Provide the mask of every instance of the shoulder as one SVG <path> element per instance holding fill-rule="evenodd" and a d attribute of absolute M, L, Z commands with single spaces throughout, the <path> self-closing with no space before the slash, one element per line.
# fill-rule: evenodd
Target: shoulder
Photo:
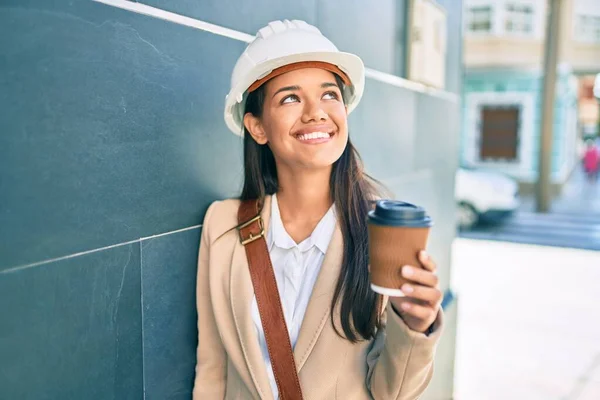
<path fill-rule="evenodd" d="M 202 228 L 207 234 L 211 242 L 215 240 L 238 225 L 237 220 L 238 210 L 240 203 L 240 199 L 225 199 L 227 200 L 214 201 L 208 208 L 204 218 Z"/>

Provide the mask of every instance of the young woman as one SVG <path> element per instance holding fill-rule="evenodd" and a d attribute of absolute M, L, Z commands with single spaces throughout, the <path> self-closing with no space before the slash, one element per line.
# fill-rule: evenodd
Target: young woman
<path fill-rule="evenodd" d="M 589 180 L 593 182 L 597 181 L 598 173 L 600 166 L 600 151 L 597 147 L 594 141 L 590 139 L 586 143 L 586 148 L 583 159 L 583 163 L 584 169 Z"/>
<path fill-rule="evenodd" d="M 197 296 L 199 338 L 194 396 L 195 400 L 216 399 L 417 399 L 431 380 L 435 348 L 441 332 L 442 318 L 440 308 L 442 296 L 437 286 L 434 261 L 423 252 L 420 256 L 421 265 L 398 266 L 409 283 L 402 287 L 406 297 L 385 298 L 370 290 L 366 217 L 372 201 L 378 197 L 376 187 L 363 171 L 358 155 L 349 138 L 347 116 L 360 100 L 364 85 L 364 66 L 357 56 L 340 52 L 314 27 L 303 21 L 274 21 L 261 30 L 239 59 L 233 73 L 231 91 L 226 100 L 225 119 L 231 131 L 244 137 L 244 185 L 241 198 L 214 202 L 205 215 L 199 256 Z M 275 278 L 271 292 L 260 294 L 256 289 L 265 283 L 253 275 L 248 240 L 264 240 Z M 252 237 L 240 227 L 242 204 L 254 204 L 265 232 L 255 231 Z M 293 360 L 279 375 L 274 373 L 273 354 L 284 342 L 293 349 Z M 263 324 L 265 301 L 270 305 L 281 305 L 283 318 Z M 295 377 L 299 395 L 289 395 L 280 388 Z M 267 340 L 264 327 L 270 332 L 279 329 L 285 333 L 284 340 Z"/>

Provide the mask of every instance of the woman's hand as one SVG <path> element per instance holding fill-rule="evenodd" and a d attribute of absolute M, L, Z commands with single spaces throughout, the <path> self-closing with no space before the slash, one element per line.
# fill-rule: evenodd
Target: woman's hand
<path fill-rule="evenodd" d="M 438 313 L 443 296 L 438 287 L 438 278 L 436 274 L 436 263 L 429 257 L 425 251 L 419 252 L 419 260 L 423 268 L 412 266 L 402 266 L 402 276 L 409 282 L 404 284 L 401 288 L 406 297 L 390 297 L 390 301 L 394 309 L 411 329 L 418 332 L 425 333 L 434 322 Z"/>

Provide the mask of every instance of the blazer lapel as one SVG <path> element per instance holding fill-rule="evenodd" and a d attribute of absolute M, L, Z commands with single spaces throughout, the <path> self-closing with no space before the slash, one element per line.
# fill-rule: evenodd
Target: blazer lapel
<path fill-rule="evenodd" d="M 251 312 L 251 306 L 254 295 L 253 285 L 250 275 L 246 253 L 243 245 L 238 241 L 234 248 L 230 274 L 230 300 L 237 332 L 248 370 L 257 391 L 257 397 L 264 399 L 273 399 L 272 393 L 261 351 Z M 270 214 L 270 196 L 267 196 L 261 214 L 265 228 L 268 230 Z"/>
<path fill-rule="evenodd" d="M 338 224 L 335 229 L 310 298 L 294 351 L 294 356 L 298 372 L 306 361 L 324 327 L 330 318 L 331 303 L 333 294 L 340 274 L 343 255 L 343 237 Z"/>

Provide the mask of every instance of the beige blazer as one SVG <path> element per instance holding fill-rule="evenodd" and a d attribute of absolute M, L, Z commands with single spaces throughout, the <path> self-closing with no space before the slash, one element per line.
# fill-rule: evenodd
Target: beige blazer
<path fill-rule="evenodd" d="M 294 351 L 296 365 L 305 400 L 418 399 L 432 377 L 435 348 L 442 330 L 442 316 L 440 311 L 431 335 L 427 336 L 409 329 L 389 305 L 383 307 L 383 317 L 387 322 L 385 328 L 380 330 L 374 339 L 353 344 L 337 335 L 331 323 L 330 304 L 341 266 L 343 251 L 343 240 L 339 225 L 335 230 L 311 296 Z M 194 400 L 249 399 L 273 399 L 265 364 L 262 358 L 256 330 L 250 313 L 253 291 L 245 251 L 234 228 L 237 224 L 238 200 L 226 200 L 213 203 L 206 212 L 201 239 L 197 281 L 198 339 L 196 375 L 193 393 Z M 265 227 L 269 227 L 270 209 L 269 196 L 262 211 Z M 339 305 L 334 315 L 339 316 Z M 342 331 L 336 319 L 337 330 Z"/>

